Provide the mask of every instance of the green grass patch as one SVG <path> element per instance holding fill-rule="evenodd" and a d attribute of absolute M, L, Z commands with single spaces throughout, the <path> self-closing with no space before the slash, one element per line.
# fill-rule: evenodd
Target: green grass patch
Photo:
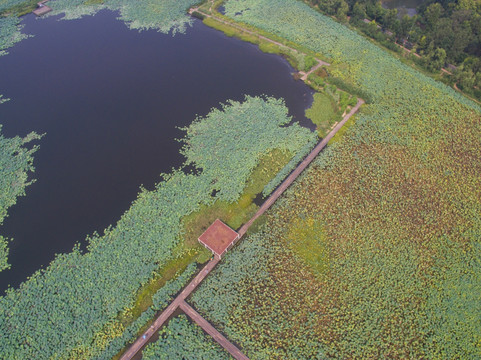
<path fill-rule="evenodd" d="M 139 289 L 132 308 L 127 312 L 122 313 L 119 317 L 119 322 L 126 327 L 132 323 L 136 319 L 153 304 L 152 299 L 153 295 L 161 288 L 165 285 L 166 282 L 174 278 L 178 274 L 184 271 L 189 264 L 195 261 L 199 263 L 203 263 L 209 259 L 211 253 L 201 246 L 193 246 L 189 248 L 182 244 L 176 250 L 179 256 L 171 260 L 156 272 L 153 278 Z"/>
<path fill-rule="evenodd" d="M 317 65 L 317 61 L 316 61 L 315 57 L 311 56 L 312 55 L 307 55 L 304 59 L 304 71 L 308 71 L 309 70 L 316 65 Z"/>
<path fill-rule="evenodd" d="M 314 98 L 313 103 L 311 107 L 305 111 L 306 116 L 316 125 L 318 133 L 320 137 L 325 137 L 329 132 L 333 124 L 340 118 L 338 106 L 333 98 L 329 95 L 323 92 L 319 92 L 314 94 Z"/>
<path fill-rule="evenodd" d="M 88 0 L 84 2 L 84 5 L 97 5 L 102 4 L 105 2 L 102 0 Z"/>
<path fill-rule="evenodd" d="M 329 268 L 329 257 L 328 248 L 326 245 L 327 238 L 323 233 L 321 224 L 317 221 L 311 218 L 305 220 L 297 219 L 290 224 L 286 237 L 286 242 L 291 250 L 302 259 L 302 260 L 314 273 L 320 277 L 324 276 Z"/>
<path fill-rule="evenodd" d="M 289 161 L 293 156 L 293 154 L 285 150 L 274 149 L 262 157 L 257 167 L 254 169 L 245 189 L 245 193 L 253 198 L 263 190 L 265 186 Z"/>
<path fill-rule="evenodd" d="M 258 165 L 253 171 L 239 200 L 235 202 L 220 201 L 220 200 L 209 206 L 202 206 L 198 211 L 186 216 L 183 220 L 183 230 L 185 246 L 188 248 L 198 246 L 198 237 L 218 218 L 234 229 L 238 229 L 254 215 L 258 207 L 253 201 L 257 194 L 261 193 L 265 186 L 289 161 L 292 157 L 291 152 L 275 149 L 263 156 L 260 160 Z"/>

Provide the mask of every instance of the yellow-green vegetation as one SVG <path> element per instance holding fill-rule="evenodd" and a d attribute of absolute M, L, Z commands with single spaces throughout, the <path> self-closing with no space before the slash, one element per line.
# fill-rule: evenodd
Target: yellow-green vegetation
<path fill-rule="evenodd" d="M 197 309 L 231 339 L 239 344 L 249 357 L 258 359 L 373 358 L 479 359 L 481 355 L 481 301 L 481 157 L 481 109 L 474 103 L 409 67 L 347 28 L 320 14 L 301 2 L 290 0 L 230 0 L 225 5 L 227 16 L 299 43 L 328 57 L 330 63 L 328 80 L 338 88 L 355 90 L 357 95 L 369 101 L 340 141 L 332 143 L 268 214 L 264 229 L 244 240 L 205 281 L 192 297 Z M 306 246 L 319 254 L 319 259 L 306 250 Z"/>
<path fill-rule="evenodd" d="M 327 238 L 322 230 L 322 226 L 319 222 L 312 218 L 304 220 L 299 218 L 294 218 L 290 224 L 287 233 L 285 237 L 287 246 L 296 254 L 313 270 L 311 271 L 322 278 L 329 269 L 329 246 L 326 244 Z"/>
<path fill-rule="evenodd" d="M 157 291 L 164 286 L 167 281 L 172 280 L 175 276 L 184 271 L 189 264 L 196 262 L 201 264 L 208 260 L 211 255 L 211 253 L 204 248 L 199 246 L 192 246 L 191 248 L 187 248 L 182 242 L 174 251 L 175 257 L 169 261 L 161 268 L 157 270 L 152 278 L 138 290 L 132 307 L 127 311 L 120 313 L 118 320 L 125 327 L 129 325 L 141 315 L 145 311 L 152 306 L 152 298 Z"/>
<path fill-rule="evenodd" d="M 38 0 L 0 0 L 0 16 L 6 16 L 11 15 L 18 16 L 22 16 L 32 11 L 37 8 Z"/>
<path fill-rule="evenodd" d="M 103 4 L 104 2 L 104 0 L 87 0 L 83 3 L 87 6 L 92 5 L 96 5 Z"/>

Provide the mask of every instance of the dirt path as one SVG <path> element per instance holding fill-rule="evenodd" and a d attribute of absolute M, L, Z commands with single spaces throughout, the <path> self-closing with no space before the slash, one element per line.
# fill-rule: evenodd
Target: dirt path
<path fill-rule="evenodd" d="M 318 63 L 318 64 L 311 68 L 307 73 L 302 71 L 298 72 L 301 76 L 301 80 L 306 81 L 309 75 L 315 71 L 319 68 L 324 65 L 330 65 L 318 59 L 316 59 Z"/>
<path fill-rule="evenodd" d="M 220 258 L 216 257 L 209 261 L 197 275 L 171 303 L 157 318 L 154 322 L 130 347 L 122 356 L 120 360 L 131 360 L 137 353 L 140 350 L 148 343 L 150 339 L 155 333 L 158 330 L 162 327 L 165 322 L 193 291 L 219 262 Z"/>
<path fill-rule="evenodd" d="M 249 358 L 245 355 L 233 344 L 218 331 L 196 311 L 189 305 L 184 301 L 180 304 L 180 308 L 187 315 L 195 322 L 200 326 L 218 343 L 225 349 L 237 360 L 249 360 Z"/>

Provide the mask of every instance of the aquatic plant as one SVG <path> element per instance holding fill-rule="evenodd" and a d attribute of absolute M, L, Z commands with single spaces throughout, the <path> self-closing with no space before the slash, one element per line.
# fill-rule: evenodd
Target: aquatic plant
<path fill-rule="evenodd" d="M 7 49 L 13 46 L 17 43 L 24 39 L 29 37 L 29 35 L 23 34 L 20 30 L 24 27 L 20 24 L 20 20 L 16 17 L 11 16 L 7 17 L 0 17 L 0 56 L 8 54 Z"/>
<path fill-rule="evenodd" d="M 314 358 L 452 358 L 475 359 L 481 357 L 481 323 L 478 315 L 481 311 L 481 303 L 475 300 L 481 284 L 479 275 L 481 219 L 481 124 L 480 107 L 451 89 L 417 72 L 355 33 L 299 1 L 281 0 L 229 0 L 225 6 L 227 16 L 301 44 L 330 58 L 329 75 L 344 86 L 362 90 L 370 99 L 342 139 L 326 149 L 266 217 L 265 230 L 241 243 L 200 287 L 192 298 L 199 311 L 255 358 L 309 359 Z"/>
<path fill-rule="evenodd" d="M 142 358 L 146 360 L 170 360 L 188 358 L 193 358 L 201 360 L 212 360 L 233 359 L 230 355 L 210 337 L 204 333 L 202 329 L 196 324 L 189 321 L 186 316 L 182 314 L 170 320 L 167 326 L 163 328 L 159 331 L 159 339 L 145 348 Z"/>
<path fill-rule="evenodd" d="M 107 9 L 120 12 L 119 19 L 125 22 L 130 29 L 145 30 L 154 29 L 164 33 L 169 33 L 171 30 L 173 35 L 178 32 L 184 33 L 187 26 L 192 24 L 192 20 L 187 14 L 187 10 L 200 1 L 196 0 L 141 0 L 137 1 L 117 0 L 107 0 L 96 2 L 81 0 L 57 0 L 48 4 L 54 9 L 52 15 L 63 14 L 63 19 L 75 19 L 83 16 L 92 15 L 103 9 Z"/>
<path fill-rule="evenodd" d="M 28 143 L 41 137 L 35 133 L 31 133 L 24 137 L 5 138 L 1 133 L 1 124 L 0 127 L 0 227 L 7 215 L 7 210 L 16 203 L 17 197 L 25 195 L 25 188 L 34 181 L 29 179 L 29 173 L 34 172 L 33 159 L 33 155 L 39 146 L 33 146 L 29 148 Z M 8 262 L 8 243 L 7 239 L 0 235 L 0 271 L 9 267 Z"/>
<path fill-rule="evenodd" d="M 171 30 L 174 35 L 177 32 L 184 33 L 187 26 L 192 24 L 192 19 L 186 14 L 188 9 L 200 1 L 198 0 L 142 0 L 133 2 L 124 0 L 108 0 L 104 2 L 109 8 L 120 12 L 120 19 L 126 23 L 130 29 L 146 30 L 150 29 L 154 29 L 164 33 L 169 33 Z"/>
<path fill-rule="evenodd" d="M 0 298 L 0 340 L 1 356 L 8 359 L 33 358 L 49 358 L 54 355 L 60 358 L 89 358 L 97 356 L 115 339 L 121 336 L 124 329 L 116 320 L 119 314 L 127 312 L 132 308 L 135 294 L 141 285 L 146 284 L 156 271 L 177 256 L 181 238 L 182 219 L 200 208 L 217 200 L 229 201 L 238 197 L 248 179 L 241 177 L 253 171 L 261 154 L 279 147 L 297 150 L 310 140 L 313 135 L 309 130 L 295 126 L 284 126 L 291 121 L 283 102 L 272 98 L 247 97 L 243 102 L 231 102 L 220 110 L 214 110 L 204 118 L 199 118 L 187 129 L 184 152 L 187 156 L 186 163 L 202 169 L 197 175 L 178 170 L 162 175 L 162 179 L 153 191 L 142 189 L 129 210 L 124 214 L 115 227 L 106 228 L 103 235 L 94 234 L 88 238 L 88 245 L 85 253 L 76 245 L 71 253 L 58 255 L 48 267 L 38 271 L 16 289 L 9 289 L 4 297 Z M 201 146 L 200 138 L 220 157 L 205 160 L 192 150 Z M 238 138 L 227 146 L 224 140 Z M 259 132 L 265 132 L 267 136 L 259 137 Z M 154 297 L 154 303 L 162 302 Z M 240 178 L 232 180 L 233 174 Z M 212 196 L 214 190 L 218 190 L 216 195 Z"/>
<path fill-rule="evenodd" d="M 315 134 L 295 123 L 285 127 L 291 120 L 287 113 L 287 109 L 281 99 L 254 97 L 247 97 L 245 102 L 230 101 L 219 109 L 213 109 L 206 118 L 197 119 L 189 127 L 185 128 L 186 132 L 182 153 L 188 160 L 187 165 L 195 165 L 203 169 L 203 174 L 214 180 L 214 187 L 225 200 L 230 201 L 237 200 L 252 170 L 266 152 L 270 149 L 276 148 L 296 154 L 307 142 L 317 140 Z M 229 118 L 227 121 L 225 109 L 229 109 L 228 114 Z M 215 138 L 211 135 L 215 130 Z"/>

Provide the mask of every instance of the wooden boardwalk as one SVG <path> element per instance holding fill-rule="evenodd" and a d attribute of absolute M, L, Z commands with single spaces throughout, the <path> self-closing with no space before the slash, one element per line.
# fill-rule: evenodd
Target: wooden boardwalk
<path fill-rule="evenodd" d="M 364 100 L 360 99 L 347 115 L 334 128 L 311 152 L 281 184 L 261 206 L 251 219 L 239 229 L 238 234 L 242 237 L 246 233 L 248 229 L 257 218 L 264 214 L 267 209 L 271 207 L 282 194 L 306 168 L 314 159 L 319 153 L 323 149 L 339 130 L 349 119 L 353 115 L 357 112 L 361 105 L 364 104 Z"/>
<path fill-rule="evenodd" d="M 165 322 L 184 301 L 190 294 L 202 281 L 219 262 L 220 258 L 215 257 L 207 263 L 204 267 L 196 276 L 161 314 L 157 318 L 154 322 L 130 347 L 122 356 L 120 360 L 130 360 L 148 343 L 150 339 L 155 333 L 158 330 L 162 327 Z"/>
<path fill-rule="evenodd" d="M 142 334 L 121 357 L 121 360 L 130 360 L 143 348 L 158 329 L 166 322 L 176 309 L 180 308 L 193 320 L 198 324 L 234 357 L 241 360 L 248 359 L 240 350 L 231 343 L 198 313 L 184 301 L 220 261 L 219 257 L 215 256 L 197 275 L 159 316 L 154 322 L 151 327 Z M 249 228 L 258 217 L 265 213 L 283 193 L 308 166 L 328 143 L 345 123 L 356 113 L 364 102 L 361 98 L 347 115 L 333 129 L 311 152 L 282 183 L 261 206 L 251 219 L 238 230 L 241 239 Z"/>
<path fill-rule="evenodd" d="M 249 360 L 249 358 L 245 355 L 233 344 L 218 331 L 206 320 L 194 309 L 188 304 L 184 301 L 180 303 L 180 308 L 187 315 L 195 322 L 200 326 L 218 343 L 225 349 L 237 360 Z"/>
<path fill-rule="evenodd" d="M 179 308 L 187 314 L 218 342 L 222 346 L 237 359 L 248 359 L 239 349 L 232 344 L 199 314 L 184 301 L 217 264 L 221 260 L 216 255 L 184 289 L 164 311 L 159 316 L 154 322 L 152 326 L 140 336 L 122 356 L 120 360 L 130 360 L 145 346 L 156 331 L 168 320 L 175 310 Z M 238 230 L 239 239 L 243 237 L 249 228 L 259 216 L 265 213 L 282 194 L 306 168 L 339 130 L 360 107 L 365 102 L 360 99 L 356 105 L 313 150 L 281 184 L 262 205 L 250 220 Z M 258 38 L 289 49 L 295 52 L 299 51 L 274 40 L 268 38 L 234 23 L 229 22 L 214 15 L 205 13 L 201 11 L 197 7 L 189 9 L 189 15 L 197 11 L 206 17 L 211 17 L 220 22 L 238 29 L 242 31 L 258 37 Z M 316 59 L 317 63 L 309 72 L 299 72 L 302 76 L 302 80 L 306 81 L 308 75 L 324 65 L 328 66 L 329 64 L 319 59 Z"/>

